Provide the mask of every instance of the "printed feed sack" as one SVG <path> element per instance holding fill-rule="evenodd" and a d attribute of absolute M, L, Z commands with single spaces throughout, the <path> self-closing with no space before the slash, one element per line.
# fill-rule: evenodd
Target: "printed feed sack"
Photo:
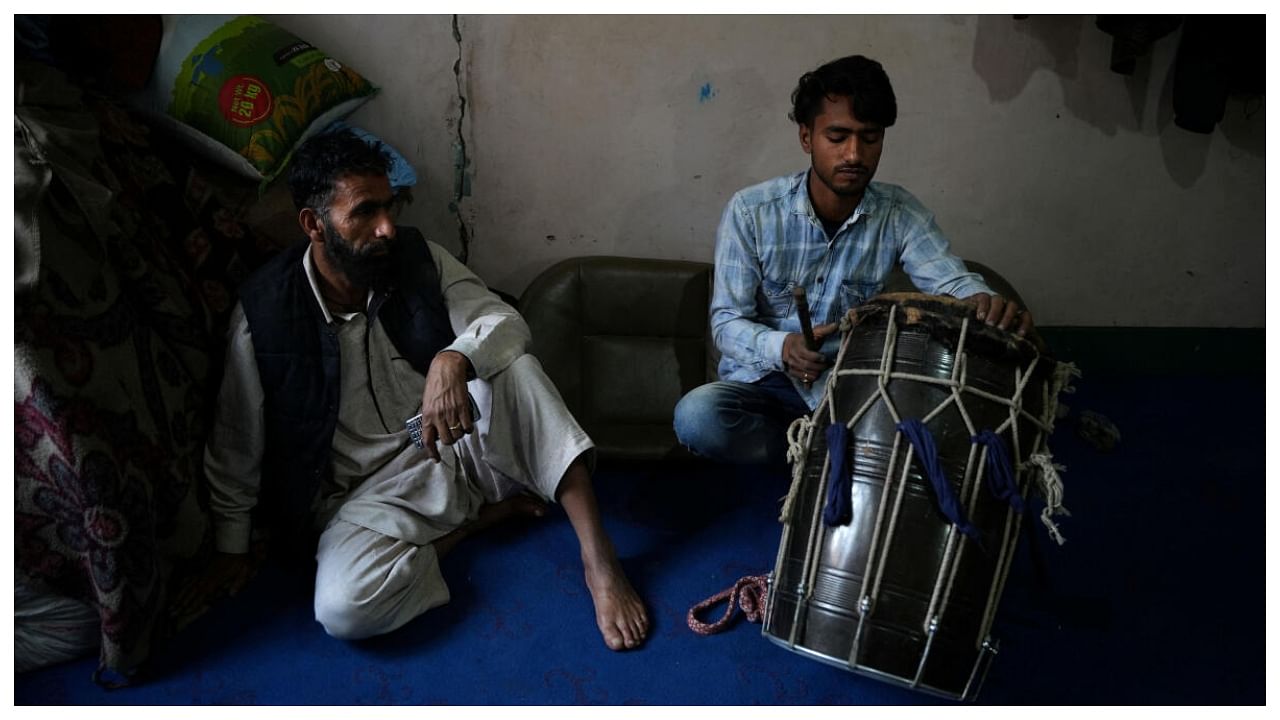
<path fill-rule="evenodd" d="M 176 121 L 177 129 L 209 154 L 253 178 L 268 181 L 283 169 L 296 145 L 308 135 L 349 114 L 378 90 L 357 72 L 298 37 L 269 22 L 255 16 L 165 16 L 165 32 L 154 75 L 141 101 L 144 108 Z"/>

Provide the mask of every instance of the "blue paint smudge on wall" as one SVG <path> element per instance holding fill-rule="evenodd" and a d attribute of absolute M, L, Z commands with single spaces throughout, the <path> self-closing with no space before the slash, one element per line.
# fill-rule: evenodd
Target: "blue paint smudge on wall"
<path fill-rule="evenodd" d="M 715 89 L 714 89 L 711 83 L 706 83 L 700 88 L 699 101 L 700 103 L 704 103 L 716 96 L 719 92 Z"/>

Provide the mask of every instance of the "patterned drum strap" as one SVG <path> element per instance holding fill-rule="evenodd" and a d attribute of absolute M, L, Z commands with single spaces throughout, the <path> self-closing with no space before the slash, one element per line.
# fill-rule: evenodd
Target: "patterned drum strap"
<path fill-rule="evenodd" d="M 705 636 L 718 633 L 726 629 L 733 616 L 736 606 L 740 607 L 749 622 L 758 623 L 762 621 L 767 600 L 768 584 L 768 574 L 755 576 L 746 576 L 739 580 L 731 587 L 697 604 L 688 611 L 687 622 L 690 629 L 697 634 Z M 697 614 L 726 599 L 728 603 L 721 619 L 713 623 L 705 623 L 697 619 Z"/>

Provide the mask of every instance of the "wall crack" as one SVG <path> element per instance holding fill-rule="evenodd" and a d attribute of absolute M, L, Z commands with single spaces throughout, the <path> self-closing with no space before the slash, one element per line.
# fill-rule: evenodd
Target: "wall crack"
<path fill-rule="evenodd" d="M 458 55 L 453 67 L 455 78 L 456 92 L 459 103 L 459 115 L 455 124 L 456 138 L 452 145 L 453 155 L 454 183 L 453 199 L 449 204 L 449 209 L 457 219 L 460 248 L 458 258 L 464 265 L 468 262 L 470 246 L 473 233 L 462 213 L 461 204 L 463 198 L 471 195 L 469 168 L 469 160 L 463 126 L 466 115 L 467 100 L 461 75 L 463 60 L 462 35 L 459 28 L 458 14 L 452 15 L 452 35 L 458 47 Z"/>

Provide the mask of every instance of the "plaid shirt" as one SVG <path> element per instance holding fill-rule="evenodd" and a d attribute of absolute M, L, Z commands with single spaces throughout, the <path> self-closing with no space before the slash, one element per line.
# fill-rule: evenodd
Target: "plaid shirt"
<path fill-rule="evenodd" d="M 808 170 L 796 174 L 779 177 L 739 191 L 726 207 L 717 233 L 714 292 L 710 310 L 711 330 L 721 356 L 718 372 L 722 380 L 752 382 L 773 371 L 781 371 L 784 336 L 801 330 L 791 291 L 797 286 L 805 287 L 814 325 L 838 321 L 846 312 L 879 292 L 897 261 L 923 292 L 963 297 L 991 290 L 979 275 L 968 271 L 961 259 L 953 255 L 932 214 L 912 195 L 897 185 L 870 182 L 858 207 L 829 240 L 806 192 Z M 807 390 L 797 381 L 795 387 L 811 408 L 816 407 L 825 383 L 825 373 Z M 838 346 L 838 337 L 830 336 L 821 350 L 834 360 Z"/>

